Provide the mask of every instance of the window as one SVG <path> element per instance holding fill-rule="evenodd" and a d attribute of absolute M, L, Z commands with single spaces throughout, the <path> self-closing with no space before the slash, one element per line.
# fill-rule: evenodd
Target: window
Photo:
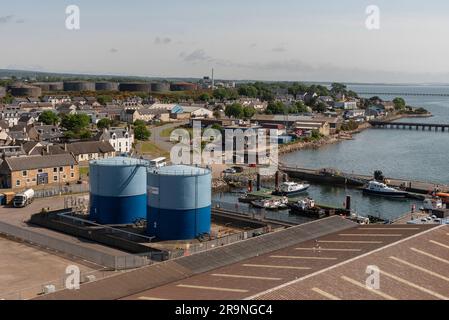
<path fill-rule="evenodd" d="M 53 181 L 58 181 L 58 176 L 53 176 Z"/>
<path fill-rule="evenodd" d="M 62 167 L 60 167 L 59 170 L 61 172 L 65 169 Z"/>
<path fill-rule="evenodd" d="M 16 186 L 20 186 L 21 183 L 20 180 L 17 180 L 16 182 Z"/>
<path fill-rule="evenodd" d="M 26 170 L 22 171 L 23 178 L 24 177 L 28 176 L 27 175 L 27 171 Z"/>
<path fill-rule="evenodd" d="M 56 169 L 55 167 L 53 170 L 54 173 L 57 173 L 58 171 L 57 167 Z"/>
<path fill-rule="evenodd" d="M 71 178 L 74 178 L 74 173 L 72 171 L 71 176 Z"/>
<path fill-rule="evenodd" d="M 63 178 L 64 179 L 68 178 L 67 177 L 64 173 Z"/>
<path fill-rule="evenodd" d="M 43 169 L 39 169 L 38 172 L 39 173 L 43 173 Z"/>
<path fill-rule="evenodd" d="M 71 167 L 71 170 L 74 170 L 74 165 L 71 165 L 70 169 Z"/>
<path fill-rule="evenodd" d="M 28 183 L 30 183 L 30 179 L 29 178 L 25 181 Z"/>

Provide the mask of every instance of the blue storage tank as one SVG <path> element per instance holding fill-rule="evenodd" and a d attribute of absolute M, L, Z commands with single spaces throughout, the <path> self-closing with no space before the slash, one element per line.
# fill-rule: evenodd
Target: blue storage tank
<path fill-rule="evenodd" d="M 181 165 L 176 165 L 149 170 L 147 179 L 148 187 L 147 231 L 151 236 L 155 236 L 161 240 L 182 240 L 193 239 L 202 234 L 210 233 L 211 221 L 211 171 L 207 169 Z"/>
<path fill-rule="evenodd" d="M 148 162 L 143 160 L 123 157 L 112 158 L 92 161 L 90 163 L 90 220 L 95 221 L 101 224 L 127 224 L 135 222 L 140 219 L 146 219 L 146 181 Z"/>

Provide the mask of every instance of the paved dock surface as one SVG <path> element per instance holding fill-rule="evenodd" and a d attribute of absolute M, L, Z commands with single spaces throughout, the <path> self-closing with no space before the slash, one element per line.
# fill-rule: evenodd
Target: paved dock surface
<path fill-rule="evenodd" d="M 268 290 L 264 293 L 259 293 L 251 298 L 266 300 L 274 299 L 291 300 L 307 300 L 312 299 L 337 300 L 449 300 L 449 226 L 442 226 L 395 243 L 341 264 L 315 273 L 309 277 L 303 277 L 289 284 Z M 375 288 L 365 285 L 369 275 L 366 271 L 368 266 L 375 266 L 380 269 L 379 286 Z M 390 232 L 405 233 L 396 225 L 396 229 L 390 228 Z"/>
<path fill-rule="evenodd" d="M 299 294 L 286 295 L 282 289 L 273 293 L 264 293 L 297 279 L 312 275 L 321 271 L 330 277 L 316 277 L 317 281 L 322 284 L 316 287 L 329 290 L 328 286 L 333 286 L 332 272 L 325 273 L 327 269 L 349 261 L 370 253 L 393 244 L 400 246 L 401 241 L 432 229 L 435 226 L 391 226 L 387 225 L 377 226 L 372 225 L 356 227 L 328 235 L 280 250 L 249 259 L 160 287 L 130 295 L 124 299 L 153 300 L 161 299 L 180 300 L 229 300 L 261 297 L 267 299 L 277 298 L 284 299 L 323 298 L 323 294 L 317 293 L 314 285 L 304 293 L 295 288 L 289 291 Z M 346 274 L 360 282 L 360 277 L 367 277 L 365 259 L 348 268 L 342 267 L 341 270 L 347 270 Z M 367 290 L 361 289 L 359 294 L 356 284 L 345 288 L 349 291 L 345 297 L 339 290 L 335 295 L 350 299 L 355 298 L 371 298 L 372 294 L 362 294 Z M 367 260 L 371 264 L 385 265 L 384 261 L 389 259 L 383 254 Z M 443 247 L 437 247 L 432 253 L 442 257 L 447 249 Z M 397 298 L 416 297 L 414 290 L 409 295 L 405 292 Z M 434 272 L 444 272 L 444 261 L 441 266 L 434 267 Z M 449 295 L 440 286 L 437 291 Z M 407 255 L 402 254 L 397 257 L 411 259 Z M 449 231 L 447 227 L 445 231 L 438 230 L 438 235 Z M 443 241 L 445 245 L 449 245 L 449 237 Z M 416 276 L 413 268 L 410 276 Z M 419 248 L 429 249 L 420 245 Z M 433 236 L 430 232 L 427 236 Z"/>

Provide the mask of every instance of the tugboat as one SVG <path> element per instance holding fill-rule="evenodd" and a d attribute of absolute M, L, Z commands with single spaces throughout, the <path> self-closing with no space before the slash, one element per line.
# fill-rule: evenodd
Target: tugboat
<path fill-rule="evenodd" d="M 363 193 L 365 194 L 383 196 L 387 197 L 400 198 L 404 198 L 408 196 L 408 193 L 391 187 L 389 187 L 385 184 L 377 181 L 371 181 L 367 184 L 369 185 L 363 189 Z"/>
<path fill-rule="evenodd" d="M 285 182 L 280 185 L 280 186 L 279 190 L 275 191 L 272 193 L 273 195 L 284 196 L 293 196 L 298 194 L 304 192 L 309 189 L 310 185 L 309 184 L 290 182 Z"/>

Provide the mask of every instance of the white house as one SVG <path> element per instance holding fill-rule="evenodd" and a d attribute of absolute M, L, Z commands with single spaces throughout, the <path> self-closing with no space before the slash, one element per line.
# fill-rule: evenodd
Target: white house
<path fill-rule="evenodd" d="M 99 141 L 107 141 L 110 143 L 117 153 L 130 153 L 132 146 L 134 142 L 134 133 L 126 128 L 117 128 L 113 127 L 113 128 L 103 130 L 99 137 Z"/>

